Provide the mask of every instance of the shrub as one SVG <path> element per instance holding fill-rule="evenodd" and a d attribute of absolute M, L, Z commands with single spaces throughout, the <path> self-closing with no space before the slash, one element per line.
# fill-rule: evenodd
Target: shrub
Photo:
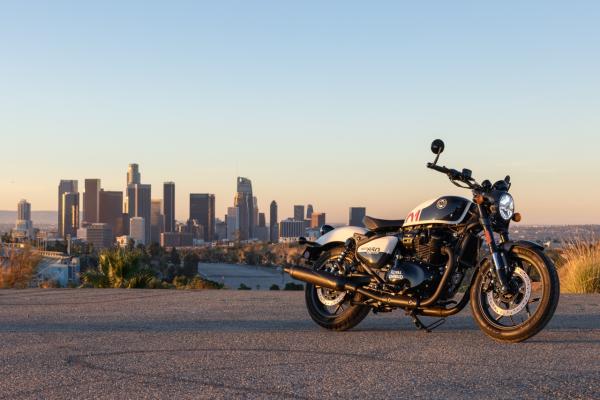
<path fill-rule="evenodd" d="M 239 290 L 252 290 L 251 287 L 248 286 L 243 283 L 241 283 L 238 289 Z"/>
<path fill-rule="evenodd" d="M 291 291 L 302 291 L 304 288 L 305 287 L 301 284 L 297 284 L 293 282 L 289 282 L 285 284 L 284 290 Z"/>
<path fill-rule="evenodd" d="M 39 255 L 33 253 L 30 247 L 28 246 L 22 249 L 8 249 L 7 259 L 4 262 L 4 264 L 0 264 L 0 288 L 24 288 L 28 287 L 35 273 L 38 264 L 41 259 Z"/>
<path fill-rule="evenodd" d="M 600 242 L 595 243 L 577 242 L 565 248 L 562 255 L 564 262 L 559 271 L 561 282 L 561 291 L 565 293 L 600 293 Z"/>
<path fill-rule="evenodd" d="M 269 290 L 273 290 L 278 291 L 280 290 L 280 288 L 277 284 L 273 284 L 269 289 Z"/>

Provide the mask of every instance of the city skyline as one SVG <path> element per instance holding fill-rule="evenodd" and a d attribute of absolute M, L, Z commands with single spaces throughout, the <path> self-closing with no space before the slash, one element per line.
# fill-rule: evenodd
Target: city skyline
<path fill-rule="evenodd" d="M 160 194 L 164 181 L 177 183 L 176 218 L 184 219 L 188 193 L 215 193 L 218 216 L 226 213 L 234 177 L 250 176 L 262 211 L 276 198 L 283 218 L 294 204 L 312 204 L 335 222 L 344 222 L 349 206 L 362 205 L 378 218 L 400 219 L 424 200 L 447 194 L 470 196 L 424 166 L 431 158 L 429 143 L 439 137 L 448 145 L 441 163 L 456 168 L 471 168 L 475 178 L 497 180 L 511 174 L 516 205 L 526 224 L 575 224 L 600 223 L 600 187 L 593 184 L 600 169 L 596 151 L 600 144 L 599 91 L 600 3 L 569 3 L 528 2 L 503 8 L 491 3 L 471 4 L 381 2 L 378 8 L 355 2 L 249 3 L 184 3 L 156 4 L 144 6 L 108 1 L 101 4 L 60 2 L 46 7 L 18 1 L 5 4 L 0 22 L 1 45 L 0 83 L 6 96 L 0 97 L 0 128 L 3 162 L 21 167 L 5 169 L 0 176 L 0 210 L 10 210 L 24 197 L 38 210 L 55 210 L 55 186 L 59 179 L 99 178 L 108 191 L 124 188 L 123 168 L 134 161 L 142 167 L 142 180 Z"/>

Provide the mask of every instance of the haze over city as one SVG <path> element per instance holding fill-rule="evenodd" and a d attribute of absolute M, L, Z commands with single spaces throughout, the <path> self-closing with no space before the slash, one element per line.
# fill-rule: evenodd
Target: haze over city
<path fill-rule="evenodd" d="M 600 6 L 595 2 L 559 3 L 538 2 L 516 3 L 509 9 L 490 4 L 405 4 L 384 1 L 376 7 L 358 2 L 303 2 L 298 4 L 262 2 L 175 3 L 167 5 L 112 2 L 89 4 L 55 2 L 50 6 L 5 1 L 0 14 L 1 62 L 0 130 L 4 168 L 0 178 L 0 210 L 14 210 L 19 199 L 26 198 L 35 210 L 56 210 L 56 188 L 60 179 L 100 178 L 106 190 L 124 190 L 127 164 L 139 163 L 144 183 L 152 184 L 158 194 L 164 180 L 177 182 L 177 219 L 187 220 L 189 193 L 215 193 L 217 216 L 222 217 L 232 203 L 236 176 L 250 177 L 262 212 L 276 199 L 283 219 L 291 215 L 293 204 L 310 204 L 327 213 L 329 222 L 345 222 L 349 206 L 366 206 L 370 214 L 385 218 L 401 218 L 423 200 L 452 192 L 468 197 L 470 193 L 453 188 L 444 177 L 425 169 L 431 140 L 439 137 L 447 142 L 442 164 L 472 169 L 476 178 L 500 179 L 510 173 L 514 184 L 512 191 L 525 224 L 587 224 L 600 222 L 597 150 L 600 146 L 598 105 L 600 55 L 594 49 L 600 38 Z"/>

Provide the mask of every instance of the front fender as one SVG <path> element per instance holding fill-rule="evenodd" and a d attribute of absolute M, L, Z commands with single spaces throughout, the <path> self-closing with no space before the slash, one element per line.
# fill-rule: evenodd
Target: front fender
<path fill-rule="evenodd" d="M 518 241 L 509 241 L 501 244 L 500 246 L 503 251 L 508 254 L 512 251 L 514 247 L 522 247 L 527 248 L 532 250 L 543 251 L 544 247 L 536 243 L 530 241 L 520 240 Z"/>

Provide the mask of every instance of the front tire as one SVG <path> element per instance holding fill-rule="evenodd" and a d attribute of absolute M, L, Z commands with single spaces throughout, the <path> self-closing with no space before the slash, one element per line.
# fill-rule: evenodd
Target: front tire
<path fill-rule="evenodd" d="M 310 316 L 317 324 L 326 329 L 336 331 L 345 331 L 353 328 L 365 319 L 371 310 L 370 307 L 353 304 L 351 303 L 361 301 L 362 296 L 359 294 L 346 293 L 345 295 L 339 292 L 327 291 L 328 298 L 330 298 L 332 303 L 339 301 L 339 304 L 327 305 L 322 302 L 324 298 L 324 289 L 323 289 L 307 282 L 305 290 L 305 297 L 307 309 Z M 331 272 L 336 267 L 332 267 L 344 248 L 338 247 L 324 253 L 315 264 L 315 270 L 328 270 Z M 344 263 L 345 266 L 349 266 L 353 263 L 348 258 Z"/>
<path fill-rule="evenodd" d="M 516 343 L 524 341 L 534 336 L 541 331 L 552 318 L 558 304 L 560 291 L 558 275 L 552 261 L 541 251 L 524 247 L 517 246 L 507 255 L 511 264 L 515 270 L 512 280 L 514 285 L 523 288 L 518 290 L 512 299 L 508 299 L 494 292 L 493 285 L 489 283 L 493 276 L 489 262 L 483 264 L 479 270 L 475 281 L 471 288 L 471 305 L 473 317 L 480 328 L 484 333 L 499 342 Z"/>

